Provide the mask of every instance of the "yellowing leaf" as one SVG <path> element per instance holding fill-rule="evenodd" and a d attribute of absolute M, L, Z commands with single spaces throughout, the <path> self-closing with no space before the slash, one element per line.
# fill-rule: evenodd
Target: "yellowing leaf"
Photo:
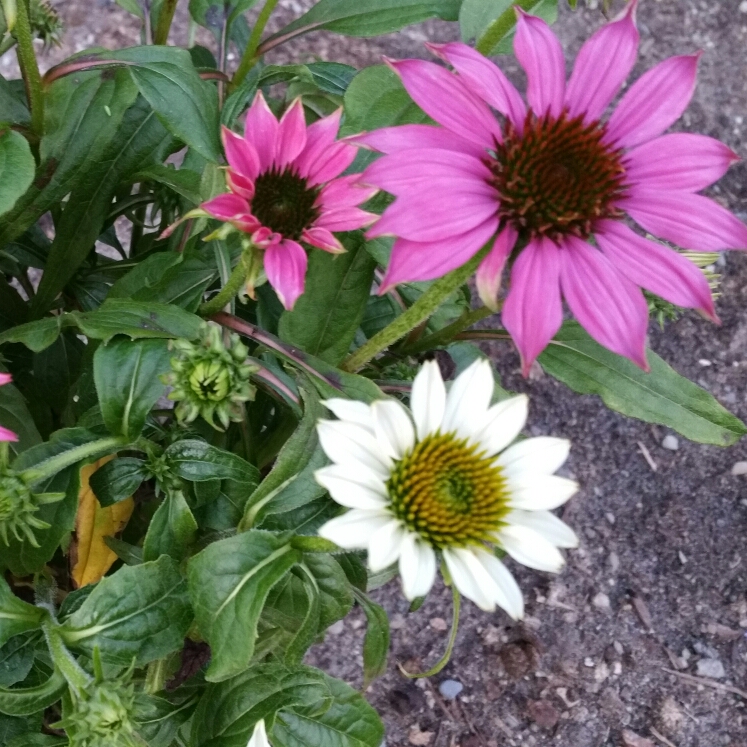
<path fill-rule="evenodd" d="M 81 476 L 78 511 L 76 517 L 75 538 L 71 546 L 72 575 L 76 588 L 96 582 L 102 578 L 118 557 L 104 542 L 104 538 L 114 536 L 125 527 L 134 509 L 134 501 L 131 497 L 107 507 L 101 507 L 89 483 L 91 475 L 113 457 L 107 456 L 81 469 Z"/>

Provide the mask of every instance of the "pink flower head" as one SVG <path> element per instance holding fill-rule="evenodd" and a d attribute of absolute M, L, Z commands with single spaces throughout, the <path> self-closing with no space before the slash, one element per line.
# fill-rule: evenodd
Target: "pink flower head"
<path fill-rule="evenodd" d="M 681 307 L 697 308 L 717 322 L 710 286 L 699 269 L 679 253 L 634 232 L 624 222 L 625 213 L 646 231 L 689 250 L 708 251 L 747 247 L 747 227 L 723 207 L 696 193 L 720 178 L 737 158 L 729 148 L 712 138 L 693 134 L 663 134 L 683 113 L 693 94 L 699 55 L 671 57 L 650 70 L 631 86 L 609 118 L 601 119 L 635 64 L 639 39 L 634 19 L 636 0 L 620 18 L 598 30 L 582 47 L 568 82 L 561 45 L 546 23 L 519 10 L 514 50 L 528 77 L 527 104 L 496 65 L 463 43 L 430 45 L 431 50 L 454 68 L 453 72 L 431 62 L 412 60 L 389 62 L 414 100 L 440 126 L 408 125 L 370 132 L 355 141 L 386 154 L 366 169 L 363 180 L 397 196 L 367 236 L 395 235 L 396 239 L 381 291 L 401 282 L 434 279 L 465 263 L 492 239 L 492 248 L 477 270 L 477 286 L 484 303 L 496 309 L 503 268 L 510 259 L 511 279 L 501 318 L 519 348 L 525 373 L 562 324 L 562 297 L 588 333 L 603 345 L 647 369 L 645 354 L 648 308 L 641 287 Z"/>
<path fill-rule="evenodd" d="M 17 434 L 1 426 L 0 427 L 0 442 L 17 442 L 18 438 Z M 12 376 L 7 373 L 0 373 L 0 386 L 8 384 L 12 382 Z"/>
<path fill-rule="evenodd" d="M 377 216 L 356 207 L 371 197 L 378 190 L 358 184 L 359 175 L 340 177 L 356 157 L 356 147 L 347 142 L 336 140 L 341 114 L 339 110 L 307 127 L 301 100 L 296 99 L 278 122 L 260 91 L 247 113 L 244 138 L 224 127 L 221 135 L 228 164 L 227 183 L 230 191 L 201 205 L 206 212 L 251 235 L 254 245 L 264 250 L 264 266 L 267 277 L 285 307 L 290 310 L 303 291 L 308 257 L 300 242 L 334 253 L 345 252 L 344 247 L 332 232 L 354 230 L 369 225 Z"/>

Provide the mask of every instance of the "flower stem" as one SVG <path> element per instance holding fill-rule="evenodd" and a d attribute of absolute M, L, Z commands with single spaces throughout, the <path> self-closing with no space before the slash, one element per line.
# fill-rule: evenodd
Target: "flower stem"
<path fill-rule="evenodd" d="M 178 0 L 163 0 L 156 26 L 153 35 L 153 44 L 158 45 L 166 45 Z"/>
<path fill-rule="evenodd" d="M 259 58 L 258 50 L 263 32 L 270 17 L 277 4 L 278 0 L 267 0 L 256 21 L 246 48 L 239 65 L 232 79 L 231 88 L 234 89 L 240 85 L 257 62 Z"/>
<path fill-rule="evenodd" d="M 473 274 L 489 247 L 485 246 L 467 263 L 436 281 L 411 307 L 349 356 L 340 367 L 346 371 L 355 372 L 383 351 L 431 316 L 447 298 L 463 284 Z"/>
<path fill-rule="evenodd" d="M 233 269 L 224 287 L 211 299 L 200 305 L 197 312 L 202 316 L 207 317 L 220 312 L 239 292 L 245 283 L 247 276 L 247 268 L 243 253 L 237 264 Z"/>
<path fill-rule="evenodd" d="M 55 669 L 62 674 L 70 687 L 77 695 L 87 687 L 93 680 L 89 674 L 85 672 L 67 649 L 60 635 L 55 628 L 51 620 L 47 620 L 43 623 L 42 627 Z"/>
<path fill-rule="evenodd" d="M 18 44 L 18 57 L 31 113 L 31 129 L 36 135 L 41 136 L 43 132 L 44 116 L 44 103 L 42 83 L 33 44 L 32 32 L 29 17 L 28 0 L 18 0 L 16 23 L 13 32 Z"/>
<path fill-rule="evenodd" d="M 479 308 L 465 312 L 457 319 L 449 325 L 411 345 L 406 347 L 404 352 L 409 355 L 412 355 L 426 351 L 449 344 L 455 340 L 459 334 L 474 324 L 480 321 L 494 312 L 486 307 Z"/>

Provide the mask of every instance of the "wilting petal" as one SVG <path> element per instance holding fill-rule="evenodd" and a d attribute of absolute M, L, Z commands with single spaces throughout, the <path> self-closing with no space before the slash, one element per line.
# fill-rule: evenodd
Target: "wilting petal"
<path fill-rule="evenodd" d="M 577 320 L 596 341 L 618 354 L 629 358 L 643 369 L 648 370 L 646 359 L 645 345 L 648 322 L 648 305 L 640 289 L 621 274 L 603 253 L 576 237 L 569 236 L 564 239 L 564 245 L 560 252 L 561 262 L 560 278 L 563 295 Z"/>
<path fill-rule="evenodd" d="M 559 116 L 563 107 L 565 95 L 565 62 L 562 47 L 558 39 L 545 21 L 537 17 L 529 15 L 517 6 L 516 10 L 518 18 L 514 46 L 515 55 L 527 74 L 528 83 L 527 90 L 527 99 L 532 110 L 540 117 L 548 112 L 555 117 Z"/>
<path fill-rule="evenodd" d="M 629 148 L 659 136 L 679 118 L 688 106 L 695 88 L 698 62 L 700 54 L 668 58 L 642 75 L 626 93 L 610 117 L 606 139 L 617 147 Z"/>
<path fill-rule="evenodd" d="M 410 124 L 379 129 L 350 138 L 351 142 L 387 154 L 397 153 L 414 148 L 436 148 L 479 156 L 485 152 L 486 145 L 477 145 L 458 136 L 446 129 L 438 126 L 418 124 Z"/>
<path fill-rule="evenodd" d="M 518 131 L 522 130 L 526 116 L 526 106 L 520 94 L 500 69 L 494 63 L 478 52 L 465 44 L 456 42 L 444 44 L 425 44 L 429 49 L 454 67 L 460 78 L 470 90 L 510 120 Z"/>
<path fill-rule="evenodd" d="M 253 144 L 224 126 L 220 130 L 226 158 L 231 168 L 240 175 L 249 180 L 254 180 L 260 172 L 260 160 L 257 152 Z"/>
<path fill-rule="evenodd" d="M 324 228 L 330 231 L 351 231 L 368 226 L 376 220 L 379 216 L 374 213 L 368 212 L 356 207 L 344 207 L 339 209 L 329 210 L 325 210 L 319 218 L 314 222 L 314 227 L 319 228 Z"/>
<path fill-rule="evenodd" d="M 245 138 L 255 149 L 258 154 L 261 172 L 271 168 L 275 158 L 277 144 L 278 122 L 275 116 L 269 108 L 261 91 L 256 96 L 247 114 L 245 124 Z"/>
<path fill-rule="evenodd" d="M 455 432 L 458 438 L 468 439 L 472 436 L 475 421 L 479 422 L 485 418 L 495 389 L 495 381 L 491 365 L 487 360 L 481 359 L 473 363 L 454 380 L 448 393 L 442 425 L 442 431 L 446 433 Z"/>
<path fill-rule="evenodd" d="M 503 270 L 506 261 L 516 242 L 518 235 L 515 229 L 508 224 L 498 235 L 491 250 L 480 263 L 476 273 L 476 285 L 480 298 L 485 306 L 494 311 L 498 311 L 498 295 L 500 288 Z"/>
<path fill-rule="evenodd" d="M 526 566 L 540 571 L 557 572 L 561 569 L 565 561 L 557 548 L 538 532 L 525 526 L 510 525 L 502 528 L 498 531 L 496 536 L 500 544 L 513 559 Z"/>
<path fill-rule="evenodd" d="M 0 441 L 5 442 L 17 442 L 18 438 L 17 434 L 4 427 L 0 426 Z"/>
<path fill-rule="evenodd" d="M 502 312 L 502 321 L 517 346 L 522 359 L 522 369 L 524 376 L 528 375 L 530 367 L 562 324 L 562 310 L 560 288 L 560 249 L 548 239 L 541 238 L 531 241 L 519 255 L 513 266 L 509 291 Z"/>
<path fill-rule="evenodd" d="M 236 194 L 226 193 L 218 196 L 202 204 L 202 208 L 216 218 L 220 220 L 228 221 L 235 217 L 250 213 L 250 207 L 248 201 Z"/>
<path fill-rule="evenodd" d="M 412 448 L 415 442 L 415 431 L 409 416 L 403 405 L 392 399 L 387 400 L 378 400 L 372 403 L 370 411 L 374 426 L 374 431 L 380 446 L 384 452 L 394 459 L 399 461 Z"/>
<path fill-rule="evenodd" d="M 428 242 L 418 242 L 400 238 L 394 242 L 388 267 L 379 292 L 384 293 L 399 283 L 420 281 L 436 279 L 461 266 L 475 255 L 494 234 L 498 226 L 498 219 L 494 217 L 475 228 L 465 232 L 458 236 L 451 236 L 441 240 Z"/>
<path fill-rule="evenodd" d="M 718 181 L 739 158 L 729 147 L 717 140 L 703 135 L 687 133 L 674 133 L 657 138 L 633 149 L 625 155 L 626 183 L 636 185 L 647 189 L 697 192 Z"/>
<path fill-rule="evenodd" d="M 335 142 L 339 127 L 342 110 L 338 109 L 331 114 L 311 124 L 306 131 L 306 144 L 303 150 L 296 160 L 295 165 L 301 177 L 307 177 L 311 169 L 317 161 Z"/>
<path fill-rule="evenodd" d="M 566 461 L 570 448 L 569 440 L 550 437 L 536 437 L 526 439 L 511 446 L 498 456 L 494 463 L 503 470 L 506 477 L 517 479 L 526 474 L 552 474 Z"/>
<path fill-rule="evenodd" d="M 508 479 L 509 504 L 512 508 L 533 511 L 554 509 L 563 504 L 578 491 L 578 484 L 574 481 L 555 475 L 535 474 L 529 475 L 525 475 Z"/>
<path fill-rule="evenodd" d="M 318 531 L 319 536 L 329 540 L 345 549 L 367 549 L 373 532 L 384 526 L 392 520 L 392 515 L 387 511 L 374 511 L 353 509 L 338 517 L 332 519 L 325 523 Z"/>
<path fill-rule="evenodd" d="M 482 450 L 489 456 L 496 454 L 512 443 L 519 434 L 526 422 L 528 411 L 528 397 L 522 394 L 508 399 L 493 405 L 487 412 L 484 424 L 471 440 L 478 440 Z"/>
<path fill-rule="evenodd" d="M 311 245 L 334 254 L 344 253 L 346 250 L 339 240 L 327 229 L 318 227 L 306 228 L 302 233 L 301 239 Z"/>
<path fill-rule="evenodd" d="M 345 142 L 336 142 L 324 151 L 320 155 L 307 169 L 307 182 L 309 187 L 317 186 L 337 177 L 351 165 L 357 153 L 356 147 Z"/>
<path fill-rule="evenodd" d="M 324 185 L 315 204 L 327 209 L 356 206 L 368 200 L 376 194 L 378 188 L 362 185 L 360 173 L 337 178 Z"/>
<path fill-rule="evenodd" d="M 275 161 L 275 165 L 281 170 L 293 161 L 303 150 L 306 144 L 306 125 L 303 105 L 300 98 L 296 98 L 283 115 L 278 125 Z"/>
<path fill-rule="evenodd" d="M 455 134 L 483 148 L 492 148 L 496 141 L 501 143 L 502 137 L 500 127 L 495 117 L 483 101 L 474 94 L 452 73 L 434 63 L 418 60 L 388 61 L 392 67 L 401 77 L 404 85 L 411 97 L 429 116 Z"/>
<path fill-rule="evenodd" d="M 437 361 L 433 360 L 424 363 L 413 382 L 411 393 L 411 408 L 417 432 L 418 439 L 422 440 L 428 435 L 436 432 L 441 427 L 446 403 L 446 391 Z"/>
<path fill-rule="evenodd" d="M 584 43 L 577 57 L 567 88 L 566 101 L 570 117 L 583 116 L 586 123 L 598 120 L 613 99 L 632 70 L 636 60 L 640 36 L 635 24 L 635 15 L 637 0 L 633 0 L 628 6 L 621 19 L 605 25 Z"/>
<path fill-rule="evenodd" d="M 549 542 L 557 547 L 566 548 L 576 548 L 580 542 L 574 531 L 560 519 L 548 511 L 532 511 L 514 510 L 505 517 L 506 523 L 522 526 L 535 530 Z"/>
<path fill-rule="evenodd" d="M 432 547 L 415 533 L 408 533 L 402 543 L 399 561 L 399 568 L 405 597 L 410 600 L 425 596 L 430 590 L 434 582 L 436 574 L 436 556 Z"/>
<path fill-rule="evenodd" d="M 703 272 L 692 262 L 674 250 L 640 236 L 619 221 L 599 221 L 595 237 L 598 245 L 610 262 L 631 281 L 679 307 L 699 309 L 713 320 L 717 321 L 713 299 L 708 282 Z"/>
<path fill-rule="evenodd" d="M 649 190 L 637 188 L 619 205 L 637 222 L 649 232 L 685 248 L 697 251 L 716 251 L 726 249 L 747 249 L 747 226 L 726 209 L 707 197 L 695 194 Z"/>
<path fill-rule="evenodd" d="M 372 533 L 368 545 L 368 564 L 371 571 L 375 573 L 387 568 L 399 559 L 403 543 L 407 534 L 407 529 L 399 519 L 393 517 L 389 522 Z"/>
<path fill-rule="evenodd" d="M 285 239 L 281 243 L 272 245 L 264 251 L 264 265 L 268 280 L 276 292 L 281 302 L 286 309 L 291 310 L 299 296 L 303 293 L 307 266 L 307 255 L 304 249 L 295 241 Z"/>

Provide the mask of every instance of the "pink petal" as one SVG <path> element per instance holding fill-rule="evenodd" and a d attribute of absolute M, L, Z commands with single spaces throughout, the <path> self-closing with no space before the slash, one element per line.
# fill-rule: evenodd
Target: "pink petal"
<path fill-rule="evenodd" d="M 226 172 L 226 179 L 227 185 L 232 192 L 249 201 L 254 197 L 255 191 L 255 185 L 254 181 L 229 168 Z"/>
<path fill-rule="evenodd" d="M 502 322 L 511 335 L 521 355 L 523 376 L 527 376 L 532 364 L 561 326 L 562 322 L 562 309 L 560 289 L 560 250 L 553 242 L 545 238 L 533 239 L 519 255 L 512 268 L 509 291 L 502 312 Z"/>
<path fill-rule="evenodd" d="M 625 155 L 626 183 L 639 184 L 642 188 L 694 192 L 700 191 L 720 179 L 732 164 L 740 159 L 729 147 L 719 141 L 703 135 L 684 133 L 676 133 L 662 136 L 637 147 Z"/>
<path fill-rule="evenodd" d="M 260 172 L 260 160 L 256 150 L 252 144 L 242 137 L 223 126 L 221 130 L 221 136 L 227 160 L 232 170 L 242 175 L 249 180 L 254 180 Z"/>
<path fill-rule="evenodd" d="M 330 210 L 325 210 L 319 218 L 314 222 L 314 227 L 325 228 L 331 231 L 351 231 L 371 225 L 379 216 L 374 213 L 368 212 L 356 207 L 342 207 L 342 208 Z"/>
<path fill-rule="evenodd" d="M 699 54 L 672 57 L 660 63 L 640 77 L 626 93 L 610 117 L 606 139 L 617 147 L 629 148 L 659 136 L 679 118 L 688 106 L 695 88 Z"/>
<path fill-rule="evenodd" d="M 267 104 L 261 91 L 259 90 L 247 114 L 245 124 L 245 138 L 255 149 L 259 158 L 260 170 L 264 171 L 270 168 L 274 161 L 277 147 L 278 121 Z"/>
<path fill-rule="evenodd" d="M 708 198 L 696 194 L 650 190 L 636 187 L 630 190 L 630 195 L 620 202 L 620 206 L 647 231 L 687 249 L 698 251 L 716 251 L 724 249 L 747 249 L 747 227 L 729 211 Z"/>
<path fill-rule="evenodd" d="M 344 253 L 346 250 L 339 240 L 327 229 L 316 226 L 305 229 L 302 233 L 301 239 L 311 245 L 334 254 Z"/>
<path fill-rule="evenodd" d="M 17 434 L 1 426 L 0 427 L 0 442 L 17 442 L 18 438 Z"/>
<path fill-rule="evenodd" d="M 478 292 L 483 304 L 494 311 L 498 311 L 498 296 L 504 267 L 507 259 L 515 245 L 518 235 L 515 229 L 511 226 L 506 226 L 498 235 L 491 250 L 480 263 L 476 275 L 476 284 Z"/>
<path fill-rule="evenodd" d="M 332 180 L 323 187 L 315 203 L 327 209 L 356 206 L 366 201 L 375 195 L 378 191 L 376 187 L 364 186 L 361 182 L 361 174 L 353 174 Z"/>
<path fill-rule="evenodd" d="M 303 105 L 300 98 L 296 98 L 284 114 L 279 123 L 277 133 L 277 142 L 275 158 L 275 165 L 281 170 L 296 159 L 303 150 L 306 144 L 306 125 Z"/>
<path fill-rule="evenodd" d="M 238 195 L 230 193 L 224 193 L 202 204 L 201 207 L 213 216 L 221 220 L 228 221 L 235 217 L 246 213 L 250 213 L 250 207 L 248 201 Z"/>
<path fill-rule="evenodd" d="M 12 382 L 12 375 L 8 373 L 0 373 L 0 386 L 8 384 Z"/>
<path fill-rule="evenodd" d="M 491 61 L 475 50 L 463 43 L 453 42 L 446 44 L 425 44 L 431 51 L 453 66 L 458 73 L 459 77 L 470 90 L 510 120 L 518 131 L 522 130 L 527 113 L 526 106 L 520 94 L 500 69 Z"/>
<path fill-rule="evenodd" d="M 338 141 L 321 153 L 314 163 L 310 164 L 307 170 L 307 182 L 309 186 L 315 186 L 329 181 L 337 177 L 351 165 L 357 153 L 357 148 L 344 141 Z"/>
<path fill-rule="evenodd" d="M 444 192 L 440 190 L 428 194 L 424 190 L 420 193 L 399 198 L 390 206 L 386 210 L 367 235 L 369 238 L 390 235 L 421 242 L 429 242 L 452 237 L 455 242 L 459 242 L 461 234 L 478 226 L 496 214 L 498 202 L 497 198 L 488 194 L 476 194 L 472 192 Z"/>
<path fill-rule="evenodd" d="M 304 291 L 305 277 L 307 266 L 307 256 L 305 250 L 295 241 L 286 239 L 280 243 L 272 245 L 264 251 L 264 267 L 269 282 L 275 290 L 283 306 L 291 311 L 296 301 Z"/>
<path fill-rule="evenodd" d="M 418 242 L 400 238 L 394 242 L 390 260 L 379 293 L 383 294 L 399 283 L 432 280 L 438 278 L 469 261 L 485 244 L 495 232 L 498 226 L 498 218 L 493 218 L 459 236 L 457 240 L 450 238 L 427 242 Z"/>
<path fill-rule="evenodd" d="M 342 109 L 338 109 L 331 114 L 311 124 L 306 131 L 306 144 L 303 150 L 296 159 L 295 166 L 301 176 L 308 177 L 310 169 L 324 152 L 334 144 L 339 130 Z"/>
<path fill-rule="evenodd" d="M 544 20 L 526 13 L 516 5 L 516 10 L 518 18 L 514 46 L 515 55 L 527 74 L 528 83 L 527 92 L 527 99 L 531 108 L 537 115 L 542 116 L 549 111 L 552 116 L 558 117 L 563 109 L 565 94 L 565 62 L 561 44 Z"/>
<path fill-rule="evenodd" d="M 479 156 L 485 152 L 485 147 L 476 145 L 456 135 L 444 128 L 431 125 L 411 124 L 384 128 L 350 138 L 351 142 L 386 154 L 395 153 L 414 148 L 437 148 L 475 155 Z"/>
<path fill-rule="evenodd" d="M 705 275 L 695 264 L 672 249 L 641 237 L 620 221 L 605 220 L 597 223 L 595 235 L 598 246 L 614 266 L 635 284 L 680 307 L 699 309 L 714 321 L 718 322 L 711 293 Z"/>
<path fill-rule="evenodd" d="M 563 294 L 576 319 L 597 342 L 618 354 L 628 358 L 647 371 L 645 345 L 648 322 L 648 305 L 640 289 L 619 272 L 603 253 L 589 245 L 586 241 L 573 236 L 566 236 L 559 253 L 561 267 L 560 278 Z"/>
<path fill-rule="evenodd" d="M 394 70 L 399 74 L 406 89 L 413 99 L 429 116 L 455 134 L 483 148 L 492 148 L 496 142 L 502 142 L 502 135 L 498 122 L 484 102 L 471 92 L 457 76 L 436 64 L 420 60 L 405 60 L 403 61 L 388 61 Z"/>
<path fill-rule="evenodd" d="M 588 123 L 598 120 L 613 99 L 632 70 L 636 60 L 639 41 L 640 37 L 634 19 L 637 0 L 630 3 L 621 19 L 605 25 L 584 43 L 578 55 L 569 81 L 565 100 L 571 117 L 584 115 L 584 121 Z"/>

